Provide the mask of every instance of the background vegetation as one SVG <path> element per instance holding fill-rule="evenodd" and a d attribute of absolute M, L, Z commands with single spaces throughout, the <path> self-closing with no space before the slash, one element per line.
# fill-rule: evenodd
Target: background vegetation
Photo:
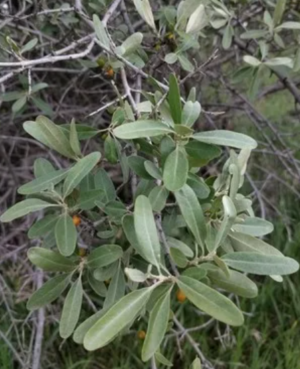
<path fill-rule="evenodd" d="M 272 35 L 248 38 L 243 34 L 250 30 L 268 31 L 270 27 L 264 14 L 266 9 L 273 17 L 276 1 L 223 1 L 233 14 L 223 26 L 216 29 L 209 27 L 202 30 L 197 44 L 182 52 L 182 46 L 190 42 L 174 31 L 172 24 L 179 1 L 151 1 L 160 37 L 156 36 L 136 11 L 132 1 L 113 1 L 97 0 L 68 2 L 54 1 L 4 1 L 0 5 L 0 109 L 1 113 L 0 134 L 0 212 L 20 199 L 16 191 L 18 186 L 32 179 L 33 161 L 39 157 L 53 159 L 52 153 L 26 135 L 21 125 L 26 120 L 34 118 L 42 113 L 57 123 L 69 123 L 72 119 L 98 129 L 106 127 L 112 116 L 117 87 L 122 95 L 130 93 L 138 104 L 142 95 L 139 91 L 151 89 L 151 82 L 128 66 L 125 77 L 116 60 L 107 60 L 107 56 L 98 45 L 90 45 L 95 33 L 90 23 L 95 12 L 107 25 L 112 38 L 120 44 L 132 33 L 138 31 L 144 33 L 143 50 L 131 62 L 159 81 L 164 83 L 170 73 L 175 72 L 180 80 L 182 91 L 186 96 L 192 87 L 197 87 L 197 100 L 201 103 L 202 112 L 197 124 L 197 130 L 218 128 L 244 132 L 256 138 L 259 144 L 250 162 L 244 192 L 253 198 L 257 214 L 274 222 L 276 228 L 268 240 L 287 255 L 299 260 L 300 217 L 299 204 L 300 194 L 299 109 L 300 99 L 298 69 L 299 40 L 297 28 L 280 32 L 281 42 Z M 57 323 L 61 308 L 59 303 L 32 313 L 26 310 L 26 300 L 43 281 L 43 273 L 33 268 L 27 260 L 26 252 L 30 244 L 26 232 L 34 218 L 30 216 L 11 224 L 0 224 L 0 367 L 5 369 L 20 368 L 67 368 L 145 368 L 139 357 L 142 344 L 137 331 L 147 329 L 143 320 L 126 336 L 99 352 L 88 353 L 70 340 L 63 342 L 59 336 Z M 255 279 L 261 292 L 255 300 L 239 300 L 247 322 L 241 328 L 230 330 L 197 314 L 193 308 L 174 300 L 176 315 L 180 321 L 184 313 L 185 327 L 183 331 L 175 328 L 169 334 L 163 353 L 172 361 L 174 368 L 187 368 L 195 355 L 187 339 L 187 334 L 191 335 L 216 369 L 227 368 L 300 369 L 299 325 L 300 305 L 298 289 L 300 279 L 299 274 L 284 279 L 282 285 L 263 277 Z M 268 48 L 267 60 L 280 57 L 293 59 L 294 67 L 290 68 L 288 59 L 272 67 L 253 68 L 253 64 L 245 63 L 243 56 L 250 55 L 262 60 L 263 40 Z M 282 17 L 284 21 L 299 21 L 300 15 L 295 1 L 284 2 Z M 224 156 L 211 167 L 202 169 L 204 178 L 217 173 L 228 154 L 224 150 Z M 87 141 L 85 149 L 102 149 L 104 137 L 92 142 Z M 121 171 L 109 163 L 105 164 L 116 184 Z M 182 57 L 172 64 L 167 56 L 175 52 Z M 24 67 L 24 61 L 44 59 L 39 62 Z M 234 29 L 234 35 L 228 36 L 231 31 L 228 24 Z"/>

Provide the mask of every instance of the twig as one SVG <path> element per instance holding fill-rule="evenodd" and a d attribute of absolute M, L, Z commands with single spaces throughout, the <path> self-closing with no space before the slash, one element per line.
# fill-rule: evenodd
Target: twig
<path fill-rule="evenodd" d="M 106 26 L 108 21 L 113 14 L 117 8 L 121 1 L 122 0 L 114 0 L 110 6 L 108 10 L 104 16 L 102 20 L 103 25 Z"/>
<path fill-rule="evenodd" d="M 214 369 L 213 365 L 207 360 L 202 352 L 199 347 L 199 346 L 191 336 L 186 330 L 184 326 L 178 320 L 175 315 L 173 318 L 174 323 L 185 336 L 201 360 L 203 364 L 204 367 L 208 369 Z"/>
<path fill-rule="evenodd" d="M 42 307 L 38 310 L 37 315 L 37 329 L 36 333 L 34 349 L 32 363 L 32 369 L 39 369 L 40 367 L 40 362 L 42 346 L 45 317 L 45 312 L 44 307 Z M 39 270 L 37 273 L 37 288 L 41 287 L 43 283 L 43 271 Z"/>
<path fill-rule="evenodd" d="M 66 55 L 48 56 L 39 59 L 31 60 L 26 60 L 18 62 L 0 62 L 0 67 L 21 67 L 23 68 L 31 66 L 36 65 L 47 63 L 53 63 L 66 60 L 73 60 L 82 58 L 90 53 L 94 45 L 94 39 L 93 39 L 85 50 L 79 53 L 70 54 Z"/>

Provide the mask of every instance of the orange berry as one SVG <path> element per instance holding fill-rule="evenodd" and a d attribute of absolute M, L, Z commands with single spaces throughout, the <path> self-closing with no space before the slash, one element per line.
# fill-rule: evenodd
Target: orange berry
<path fill-rule="evenodd" d="M 88 251 L 84 248 L 80 247 L 79 250 L 79 256 L 82 257 L 86 256 L 86 251 Z"/>
<path fill-rule="evenodd" d="M 186 300 L 186 296 L 182 290 L 178 290 L 176 294 L 176 297 L 179 302 L 182 303 Z"/>
<path fill-rule="evenodd" d="M 138 331 L 137 335 L 139 339 L 144 340 L 146 336 L 146 332 L 143 330 L 139 330 L 141 331 Z"/>
<path fill-rule="evenodd" d="M 76 227 L 77 226 L 80 225 L 81 221 L 81 218 L 79 216 L 75 215 L 72 217 L 73 223 Z"/>
<path fill-rule="evenodd" d="M 114 72 L 113 68 L 109 67 L 106 69 L 106 76 L 110 78 L 113 78 L 114 76 Z"/>

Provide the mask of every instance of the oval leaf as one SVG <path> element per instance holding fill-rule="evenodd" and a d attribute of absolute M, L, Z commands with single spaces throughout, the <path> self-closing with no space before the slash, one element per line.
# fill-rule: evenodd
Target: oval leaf
<path fill-rule="evenodd" d="M 55 204 L 51 204 L 45 201 L 38 199 L 27 199 L 16 204 L 5 212 L 0 218 L 1 223 L 2 222 L 9 222 L 15 219 L 19 218 L 32 212 L 38 211 L 49 207 L 55 207 L 59 206 Z"/>
<path fill-rule="evenodd" d="M 64 183 L 64 197 L 68 196 L 77 186 L 88 173 L 90 173 L 92 169 L 96 166 L 99 161 L 102 155 L 98 152 L 94 152 L 79 160 L 75 165 L 75 166 L 70 169 Z"/>
<path fill-rule="evenodd" d="M 149 263 L 158 266 L 160 258 L 160 245 L 158 236 L 151 205 L 149 200 L 145 195 L 141 195 L 136 198 L 134 213 L 134 221 L 135 231 L 139 245 L 141 246 L 143 255 Z"/>
<path fill-rule="evenodd" d="M 274 228 L 273 224 L 263 219 L 254 217 L 249 217 L 245 219 L 243 223 L 237 223 L 233 225 L 231 229 L 234 231 L 253 236 L 260 237 L 268 234 L 272 232 L 273 232 Z"/>
<path fill-rule="evenodd" d="M 38 178 L 22 186 L 18 189 L 18 194 L 28 195 L 40 192 L 48 189 L 52 186 L 54 186 L 61 182 L 67 175 L 68 171 L 64 169 L 60 169 L 50 173 L 44 174 Z"/>
<path fill-rule="evenodd" d="M 58 249 L 60 253 L 64 256 L 68 256 L 72 255 L 75 250 L 76 246 L 77 236 L 77 232 L 71 216 L 66 213 L 61 216 L 57 221 L 55 228 L 55 237 Z"/>
<path fill-rule="evenodd" d="M 173 133 L 173 131 L 166 125 L 158 121 L 148 120 L 140 120 L 142 121 L 137 121 L 133 123 L 124 124 L 114 129 L 113 132 L 116 137 L 124 140 L 142 138 L 159 136 L 164 134 Z"/>
<path fill-rule="evenodd" d="M 87 259 L 87 263 L 88 267 L 93 268 L 98 268 L 106 266 L 113 263 L 114 262 L 122 257 L 123 251 L 121 247 L 117 245 L 113 244 L 108 244 L 110 245 L 103 245 L 93 250 L 90 254 Z"/>
<path fill-rule="evenodd" d="M 76 268 L 76 264 L 75 264 L 70 260 L 66 258 L 58 253 L 44 248 L 39 247 L 29 248 L 27 255 L 29 259 L 33 264 L 42 269 L 46 271 L 55 272 L 63 272 L 67 273 L 71 272 Z"/>
<path fill-rule="evenodd" d="M 254 150 L 257 146 L 257 142 L 249 136 L 239 133 L 223 130 L 216 130 L 214 131 L 199 132 L 193 135 L 193 138 L 198 141 L 210 144 L 233 147 L 235 148 L 242 149 L 245 147 L 248 147 Z"/>
<path fill-rule="evenodd" d="M 236 307 L 232 301 L 215 290 L 196 280 L 185 276 L 181 276 L 177 282 L 179 287 L 193 304 L 214 318 L 220 321 L 233 326 L 239 326 L 243 324 L 244 320 L 243 316 L 240 310 Z"/>
<path fill-rule="evenodd" d="M 163 339 L 167 329 L 170 309 L 170 295 L 172 288 L 167 293 L 158 299 L 154 307 L 151 311 L 146 335 L 142 350 L 142 360 L 145 362 L 149 360 L 155 353 L 158 349 Z"/>
<path fill-rule="evenodd" d="M 188 174 L 189 166 L 186 154 L 184 150 L 177 146 L 175 150 L 169 154 L 167 158 L 164 166 L 163 175 L 164 184 L 166 188 L 170 191 L 177 191 L 181 189 L 185 185 L 187 178 Z"/>
<path fill-rule="evenodd" d="M 176 199 L 184 219 L 195 238 L 197 242 L 200 246 L 204 247 L 204 241 L 206 237 L 207 232 L 206 228 L 205 219 L 202 209 L 194 192 L 188 185 L 184 185 L 182 189 L 174 193 Z"/>
<path fill-rule="evenodd" d="M 30 298 L 27 303 L 27 309 L 34 310 L 44 306 L 45 305 L 50 303 L 57 299 L 63 292 L 66 288 L 70 282 L 70 275 L 58 275 L 47 282 L 33 294 Z"/>
<path fill-rule="evenodd" d="M 84 338 L 84 346 L 89 352 L 100 348 L 104 346 L 134 319 L 146 304 L 154 288 L 145 288 L 143 289 L 134 291 L 124 297 L 105 313 L 88 331 Z"/>
<path fill-rule="evenodd" d="M 59 126 L 55 125 L 52 121 L 47 118 L 43 116 L 39 116 L 35 121 L 26 121 L 23 125 L 24 130 L 34 138 L 50 148 L 58 152 L 62 155 L 69 158 L 75 158 L 75 154 L 72 149 L 68 140 Z"/>
<path fill-rule="evenodd" d="M 76 282 L 74 282 L 67 295 L 64 304 L 60 322 L 59 329 L 60 336 L 65 339 L 69 337 L 73 332 L 78 322 L 82 304 L 83 293 L 81 277 L 79 277 Z"/>
<path fill-rule="evenodd" d="M 227 265 L 235 269 L 248 273 L 260 275 L 286 275 L 294 273 L 298 271 L 299 267 L 298 262 L 293 259 L 287 257 L 274 255 L 266 255 L 258 253 L 250 252 L 236 252 L 234 253 L 226 254 L 221 258 L 225 261 Z"/>

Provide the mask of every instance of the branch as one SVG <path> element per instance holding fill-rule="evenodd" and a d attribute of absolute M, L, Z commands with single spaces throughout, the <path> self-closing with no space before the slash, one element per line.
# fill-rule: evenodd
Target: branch
<path fill-rule="evenodd" d="M 85 50 L 79 53 L 70 54 L 66 55 L 48 56 L 43 57 L 43 58 L 32 60 L 26 60 L 18 62 L 0 62 L 0 67 L 23 67 L 21 68 L 29 67 L 35 65 L 47 63 L 53 63 L 66 60 L 73 60 L 82 58 L 89 54 L 92 49 L 94 45 L 94 39 L 93 39 Z"/>

